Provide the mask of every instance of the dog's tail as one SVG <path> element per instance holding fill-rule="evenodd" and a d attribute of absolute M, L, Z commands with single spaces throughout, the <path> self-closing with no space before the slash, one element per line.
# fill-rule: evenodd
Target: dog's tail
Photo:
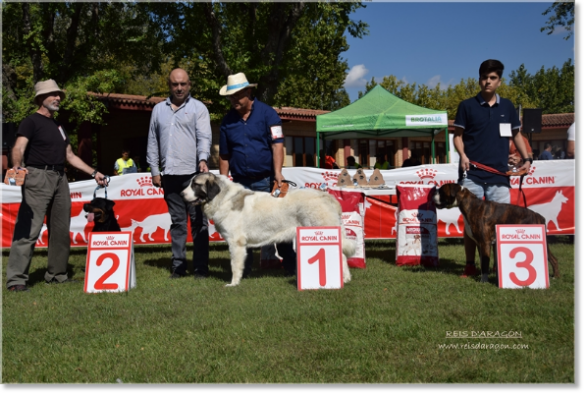
<path fill-rule="evenodd" d="M 355 256 L 354 255 L 356 251 L 356 244 L 355 240 L 347 238 L 346 236 L 344 227 L 342 227 L 342 251 L 346 258 L 351 258 L 349 257 Z"/>
<path fill-rule="evenodd" d="M 554 272 L 554 277 L 559 278 L 560 276 L 559 268 L 557 259 L 553 254 L 548 246 L 547 252 L 548 256 L 548 260 L 551 264 Z"/>

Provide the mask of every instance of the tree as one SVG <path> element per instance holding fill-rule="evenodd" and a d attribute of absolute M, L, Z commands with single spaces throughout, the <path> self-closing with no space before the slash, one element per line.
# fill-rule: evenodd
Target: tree
<path fill-rule="evenodd" d="M 558 2 L 560 1 L 554 3 L 541 14 L 545 16 L 550 13 L 553 13 L 548 20 L 545 26 L 540 29 L 540 32 L 547 31 L 548 36 L 552 34 L 557 26 L 563 27 L 569 32 L 563 39 L 568 40 L 572 35 L 572 27 L 574 24 L 574 2 Z"/>
<path fill-rule="evenodd" d="M 398 80 L 396 76 L 390 75 L 384 77 L 380 85 L 396 96 L 410 103 L 426 108 L 438 110 L 447 110 L 449 120 L 455 118 L 458 106 L 461 101 L 477 95 L 479 90 L 478 80 L 472 78 L 464 79 L 454 86 L 450 85 L 443 91 L 438 83 L 433 89 L 426 85 L 413 83 L 409 84 L 402 80 Z M 524 107 L 534 107 L 536 103 L 525 94 L 521 88 L 507 84 L 506 80 L 503 78 L 501 85 L 498 89 L 498 93 L 502 96 L 512 101 L 516 106 L 520 105 Z M 366 92 L 370 91 L 378 83 L 373 79 L 366 84 Z M 359 91 L 359 98 L 363 96 L 363 92 Z"/>
<path fill-rule="evenodd" d="M 524 64 L 510 74 L 511 80 L 511 85 L 527 96 L 527 100 L 531 103 L 533 107 L 542 108 L 544 114 L 565 113 L 569 113 L 574 112 L 574 104 L 575 100 L 574 95 L 575 86 L 574 77 L 574 66 L 571 59 L 568 59 L 559 70 L 556 66 L 546 70 L 544 66 L 534 75 L 529 74 L 526 70 Z"/>
<path fill-rule="evenodd" d="M 147 7 L 143 4 L 129 3 L 72 2 L 68 3 L 23 2 L 19 3 L 4 3 L 2 7 L 3 69 L 3 117 L 5 122 L 18 122 L 36 108 L 31 102 L 34 95 L 33 86 L 37 81 L 52 78 L 69 94 L 61 107 L 72 112 L 70 121 L 79 126 L 84 120 L 102 124 L 102 116 L 106 109 L 101 103 L 84 93 L 89 90 L 99 92 L 113 92 L 123 85 L 133 74 L 144 74 L 158 69 L 161 58 L 160 43 L 162 36 L 157 26 L 152 23 Z M 129 64 L 139 65 L 132 70 L 121 67 Z"/>
<path fill-rule="evenodd" d="M 227 75 L 244 71 L 249 81 L 259 83 L 256 93 L 257 97 L 270 105 L 308 107 L 330 109 L 338 101 L 347 65 L 339 55 L 348 48 L 343 34 L 346 30 L 358 38 L 366 33 L 367 24 L 350 20 L 349 15 L 362 5 L 358 3 L 334 2 L 304 3 L 263 2 L 247 3 L 228 3 L 210 2 L 194 3 L 183 2 L 179 3 L 149 3 L 150 11 L 154 21 L 161 26 L 167 37 L 163 45 L 164 52 L 170 54 L 176 64 L 184 60 L 192 81 L 193 95 L 209 103 L 211 118 L 221 117 L 229 107 L 228 101 L 220 98 L 218 94 L 220 87 L 226 83 Z"/>

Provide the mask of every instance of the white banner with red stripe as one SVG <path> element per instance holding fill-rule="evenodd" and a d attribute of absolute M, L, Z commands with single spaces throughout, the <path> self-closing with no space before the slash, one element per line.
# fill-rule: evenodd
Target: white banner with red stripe
<path fill-rule="evenodd" d="M 135 244 L 161 244 L 170 243 L 169 231 L 171 222 L 163 195 L 163 190 L 153 186 L 150 175 L 145 172 L 113 177 L 107 190 L 108 198 L 116 202 L 114 210 L 123 231 L 132 231 Z M 575 227 L 574 160 L 535 161 L 528 175 L 524 177 L 523 185 L 528 207 L 546 217 L 548 234 L 573 234 Z M 457 164 L 438 164 L 381 171 L 387 186 L 393 187 L 397 184 L 434 185 L 440 186 L 446 183 L 457 182 Z M 366 239 L 380 239 L 395 238 L 395 207 L 389 204 L 393 198 L 386 190 L 380 197 L 371 191 L 365 199 L 364 231 Z M 83 204 L 91 201 L 97 184 L 92 180 L 70 183 L 70 189 L 72 202 L 70 235 L 72 246 L 86 246 L 93 224 L 86 221 Z M 300 187 L 324 189 L 328 186 L 335 186 L 340 170 L 331 170 L 298 167 L 294 168 L 283 168 L 283 174 L 286 179 L 294 182 Z M 21 188 L 1 184 L 2 198 L 2 248 L 10 247 L 14 226 L 21 200 Z M 438 210 L 438 237 L 462 237 L 464 229 L 462 217 L 457 209 Z M 514 176 L 511 180 L 511 203 L 517 203 L 519 178 Z M 36 247 L 47 247 L 47 228 L 43 226 Z M 223 241 L 211 221 L 209 232 L 211 241 Z M 368 179 L 373 170 L 364 170 Z M 103 197 L 103 190 L 99 190 L 97 196 Z M 351 177 L 356 170 L 349 170 Z"/>

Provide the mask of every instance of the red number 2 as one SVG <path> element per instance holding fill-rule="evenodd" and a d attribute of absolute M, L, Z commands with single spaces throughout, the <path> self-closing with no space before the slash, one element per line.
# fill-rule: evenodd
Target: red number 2
<path fill-rule="evenodd" d="M 116 272 L 120 264 L 119 258 L 116 254 L 112 253 L 105 253 L 98 258 L 95 265 L 100 266 L 105 259 L 111 259 L 113 263 L 111 268 L 98 279 L 95 284 L 95 289 L 100 290 L 108 290 L 117 289 L 118 285 L 114 283 L 104 283 L 112 274 Z"/>
<path fill-rule="evenodd" d="M 319 283 L 322 287 L 326 285 L 326 269 L 325 250 L 321 247 L 317 254 L 309 259 L 307 263 L 312 264 L 318 261 L 319 269 Z"/>
<path fill-rule="evenodd" d="M 512 249 L 509 254 L 510 258 L 514 258 L 519 252 L 526 254 L 526 258 L 524 261 L 516 263 L 516 267 L 522 268 L 526 269 L 529 273 L 527 280 L 523 281 L 519 280 L 515 273 L 513 272 L 509 274 L 510 279 L 517 285 L 522 286 L 528 286 L 534 282 L 537 276 L 536 270 L 531 266 L 534 256 L 531 250 L 525 247 L 517 247 Z"/>

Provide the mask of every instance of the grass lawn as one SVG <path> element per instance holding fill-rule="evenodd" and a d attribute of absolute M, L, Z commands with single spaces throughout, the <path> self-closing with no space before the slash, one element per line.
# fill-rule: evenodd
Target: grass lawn
<path fill-rule="evenodd" d="M 2 377 L 3 383 L 114 383 L 119 379 L 125 383 L 574 383 L 574 245 L 565 237 L 558 237 L 550 247 L 560 262 L 561 279 L 552 279 L 550 290 L 500 290 L 493 274 L 488 285 L 475 278 L 459 278 L 464 266 L 463 247 L 460 240 L 440 239 L 440 268 L 396 267 L 394 241 L 367 241 L 367 269 L 352 269 L 353 280 L 341 290 L 297 291 L 295 279 L 284 277 L 280 270 L 253 270 L 253 276 L 234 288 L 223 287 L 231 277 L 226 243 L 211 244 L 210 278 L 197 281 L 190 277 L 169 281 L 170 246 L 135 246 L 137 287 L 126 294 L 83 294 L 83 282 L 59 285 L 44 285 L 47 251 L 37 250 L 31 266 L 30 293 L 2 293 L 3 342 Z M 517 331 L 522 338 L 478 339 L 446 339 L 447 331 Z M 73 249 L 70 259 L 72 277 L 83 281 L 86 249 Z M 4 277 L 8 250 L 2 252 Z"/>

